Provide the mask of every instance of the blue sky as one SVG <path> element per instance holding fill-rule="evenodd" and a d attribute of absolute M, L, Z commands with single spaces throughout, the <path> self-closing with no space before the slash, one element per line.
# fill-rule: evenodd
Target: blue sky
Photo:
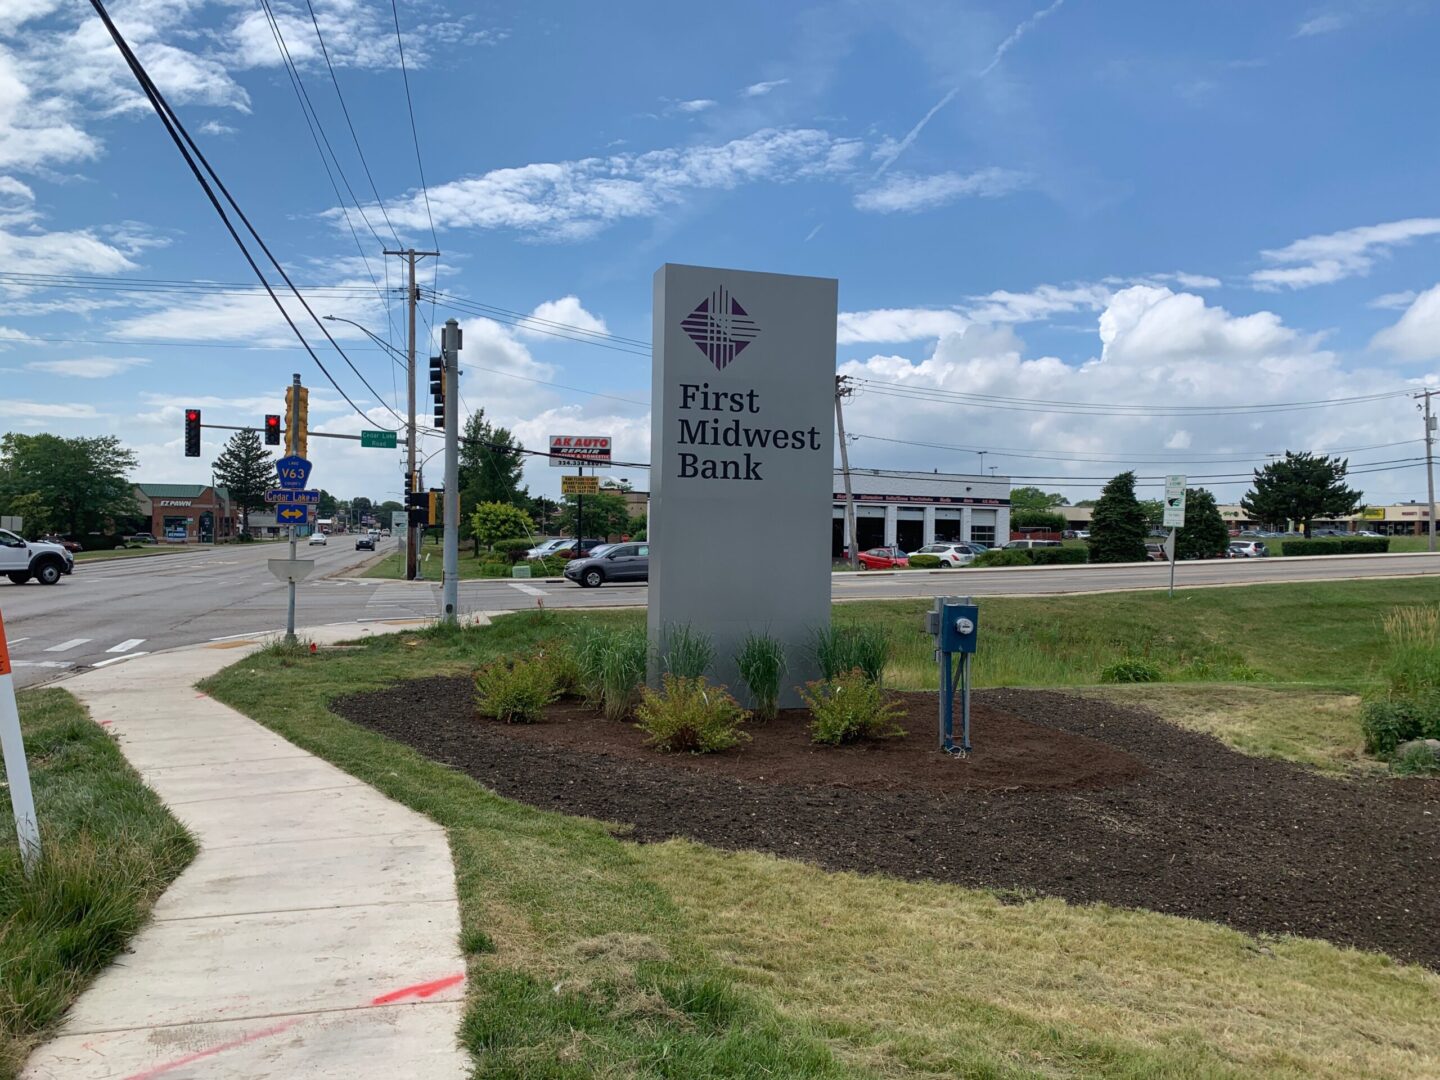
<path fill-rule="evenodd" d="M 319 312 L 353 318 L 399 344 L 398 263 L 379 254 L 398 240 L 443 252 L 420 278 L 465 305 L 424 310 L 466 326 L 464 398 L 539 447 L 547 433 L 615 435 L 619 457 L 648 460 L 647 358 L 533 332 L 543 324 L 481 318 L 477 304 L 641 341 L 649 339 L 651 273 L 666 260 L 838 277 L 841 281 L 839 369 L 868 381 L 850 405 L 856 465 L 966 471 L 985 463 L 1083 499 L 1100 478 L 1133 463 L 1141 474 L 1236 475 L 1284 448 L 1347 450 L 1354 464 L 1414 458 L 1422 428 L 1405 390 L 1432 382 L 1440 347 L 1440 145 L 1415 118 L 1437 97 L 1439 12 L 1422 2 L 1144 4 L 1136 2 L 598 4 L 398 4 L 428 190 L 421 192 L 388 0 L 314 0 L 314 10 L 371 175 L 358 157 L 304 2 L 270 4 L 339 165 L 337 200 L 260 6 L 249 1 L 135 0 L 111 12 L 247 213 Z M 254 292 L 185 291 L 140 280 L 250 282 L 249 272 L 85 4 L 10 0 L 0 18 L 0 420 L 7 429 L 119 434 L 140 453 L 146 480 L 204 479 L 181 451 L 179 409 L 199 403 L 212 423 L 258 423 L 296 370 L 314 390 L 312 419 L 333 432 L 394 425 L 396 370 L 357 330 L 338 336 L 379 399 L 328 348 L 321 357 L 370 419 L 354 414 Z M 390 496 L 400 483 L 396 454 L 315 441 L 316 482 L 343 495 Z M 1423 496 L 1423 471 L 1412 467 L 1356 477 L 1373 502 Z M 1238 414 L 1237 405 L 1373 397 L 1324 409 Z M 530 469 L 533 489 L 552 493 L 559 469 Z M 1175 406 L 1231 410 L 1220 415 L 1156 415 Z M 1222 498 L 1238 497 L 1244 484 L 1214 482 Z"/>

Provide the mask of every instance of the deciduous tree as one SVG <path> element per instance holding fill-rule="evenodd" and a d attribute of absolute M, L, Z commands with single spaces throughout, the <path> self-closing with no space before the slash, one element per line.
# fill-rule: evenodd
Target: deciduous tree
<path fill-rule="evenodd" d="M 489 546 L 501 540 L 526 538 L 533 529 L 533 523 L 527 514 L 516 506 L 501 502 L 481 502 L 470 515 L 470 530 L 476 543 Z"/>
<path fill-rule="evenodd" d="M 606 538 L 612 535 L 625 534 L 629 526 L 629 513 L 625 498 L 621 494 L 603 491 L 596 495 L 583 496 L 583 537 L 577 530 L 577 496 L 565 496 L 559 514 L 560 527 L 562 532 L 580 539 L 588 537 Z"/>
<path fill-rule="evenodd" d="M 33 536 L 45 530 L 78 535 L 108 531 L 115 519 L 138 514 L 129 473 L 137 464 L 134 453 L 122 447 L 115 436 L 67 438 L 48 434 L 29 435 L 9 432 L 0 439 L 0 512 L 26 515 L 25 531 Z M 24 510 L 11 510 L 17 499 Z"/>
<path fill-rule="evenodd" d="M 1012 511 L 1022 510 L 1031 511 L 1048 511 L 1067 504 L 1065 497 L 1058 493 L 1047 493 L 1037 487 L 1031 485 L 1012 489 L 1010 496 Z"/>
<path fill-rule="evenodd" d="M 1255 470 L 1252 488 L 1241 500 L 1242 507 L 1249 516 L 1265 524 L 1282 526 L 1290 520 L 1300 524 L 1307 539 L 1310 535 L 1312 522 L 1317 518 L 1339 518 L 1355 513 L 1362 504 L 1363 493 L 1345 485 L 1348 464 L 1347 460 L 1304 452 L 1296 453 L 1287 451 L 1284 457 Z"/>
<path fill-rule="evenodd" d="M 1144 510 L 1134 494 L 1135 476 L 1131 470 L 1116 476 L 1105 485 L 1093 511 L 1089 542 L 1091 563 L 1144 561 L 1146 557 L 1145 540 L 1149 529 Z"/>

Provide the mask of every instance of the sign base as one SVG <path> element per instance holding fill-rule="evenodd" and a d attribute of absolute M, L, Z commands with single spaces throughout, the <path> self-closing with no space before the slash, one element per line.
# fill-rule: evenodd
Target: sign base
<path fill-rule="evenodd" d="M 305 579 L 315 567 L 315 560 L 268 559 L 268 566 L 271 573 L 280 580 L 289 583 L 297 583 Z"/>

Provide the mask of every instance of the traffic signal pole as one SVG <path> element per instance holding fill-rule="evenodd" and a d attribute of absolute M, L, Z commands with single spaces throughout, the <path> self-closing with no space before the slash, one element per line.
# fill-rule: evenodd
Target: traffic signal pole
<path fill-rule="evenodd" d="M 458 356 L 461 346 L 461 333 L 457 321 L 453 318 L 446 321 L 441 337 L 441 353 L 443 364 L 445 419 L 443 530 L 443 622 L 455 625 L 458 618 L 458 542 L 459 510 L 458 460 L 459 440 L 459 379 Z"/>
<path fill-rule="evenodd" d="M 403 250 L 384 250 L 386 256 L 399 256 L 405 259 L 408 271 L 407 286 L 408 333 L 407 362 L 408 418 L 407 422 L 406 477 L 414 477 L 417 467 L 418 434 L 416 422 L 417 402 L 416 379 L 416 318 L 418 299 L 415 268 L 417 259 L 423 257 L 438 257 L 439 251 L 422 252 L 411 248 Z M 406 522 L 406 580 L 413 580 L 417 577 L 418 549 L 417 537 L 423 537 L 423 529 Z"/>
<path fill-rule="evenodd" d="M 301 376 L 297 373 L 292 376 L 292 389 L 287 429 L 287 453 L 297 453 L 299 442 L 301 398 Z M 288 584 L 286 638 L 287 643 L 293 644 L 296 640 L 295 626 L 296 593 L 297 585 L 292 573 Z M 295 525 L 288 526 L 289 559 L 292 565 L 297 561 L 297 546 Z"/>

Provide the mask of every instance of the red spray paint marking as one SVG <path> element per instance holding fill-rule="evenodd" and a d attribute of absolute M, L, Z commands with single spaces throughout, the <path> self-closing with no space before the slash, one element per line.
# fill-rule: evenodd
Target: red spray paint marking
<path fill-rule="evenodd" d="M 225 1043 L 220 1044 L 202 1051 L 196 1052 L 129 1076 L 124 1080 L 150 1080 L 195 1062 L 261 1039 L 280 1034 L 301 1022 L 298 1018 L 289 1020 L 271 1027 L 252 1032 Z"/>
<path fill-rule="evenodd" d="M 102 726 L 109 725 L 113 723 L 113 721 L 106 719 L 108 720 L 102 720 L 98 722 Z"/>
<path fill-rule="evenodd" d="M 385 1005 L 409 997 L 426 998 L 460 982 L 465 978 L 463 972 L 433 981 L 402 988 L 372 999 L 371 1005 Z"/>

